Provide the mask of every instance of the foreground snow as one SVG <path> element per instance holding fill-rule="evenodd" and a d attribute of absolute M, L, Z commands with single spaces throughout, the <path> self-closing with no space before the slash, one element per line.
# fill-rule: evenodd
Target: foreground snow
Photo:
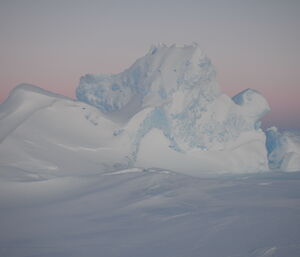
<path fill-rule="evenodd" d="M 300 173 L 269 173 L 239 176 L 232 176 L 213 178 L 197 178 L 172 172 L 167 170 L 152 169 L 144 170 L 137 168 L 88 175 L 84 173 L 70 176 L 41 176 L 39 172 L 35 172 L 0 166 L 0 222 L 1 226 L 0 241 L 0 255 L 8 257 L 80 257 L 84 256 L 127 257 L 139 256 L 150 257 L 180 257 L 184 256 L 195 257 L 203 256 L 208 257 L 298 257 L 300 253 L 300 209 L 299 200 Z"/>

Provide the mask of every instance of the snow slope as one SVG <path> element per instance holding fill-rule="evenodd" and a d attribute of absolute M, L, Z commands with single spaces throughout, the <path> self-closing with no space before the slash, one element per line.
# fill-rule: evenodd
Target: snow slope
<path fill-rule="evenodd" d="M 117 128 L 116 124 L 105 117 L 100 110 L 87 104 L 58 96 L 51 93 L 30 85 L 23 84 L 17 87 L 9 96 L 5 103 L 0 106 L 0 165 L 17 167 L 33 172 L 37 172 L 45 174 L 62 174 L 68 172 L 76 173 L 84 170 L 88 173 L 98 172 L 102 170 L 115 170 L 116 160 L 127 163 L 124 152 L 128 152 L 128 149 L 123 150 L 118 140 L 117 144 L 113 135 L 113 131 Z"/>

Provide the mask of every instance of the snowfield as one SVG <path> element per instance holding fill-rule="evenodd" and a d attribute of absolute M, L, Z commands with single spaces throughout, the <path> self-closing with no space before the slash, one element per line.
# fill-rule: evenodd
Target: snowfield
<path fill-rule="evenodd" d="M 232 98 L 222 93 L 216 81 L 216 72 L 210 61 L 197 45 L 185 46 L 170 46 L 160 45 L 151 48 L 148 53 L 123 72 L 115 75 L 86 75 L 81 78 L 77 91 L 77 101 L 44 90 L 33 85 L 21 84 L 14 89 L 0 108 L 0 256 L 9 257 L 99 257 L 130 257 L 139 256 L 148 257 L 300 257 L 300 136 L 298 132 L 283 131 L 273 128 L 263 131 L 260 127 L 260 120 L 270 109 L 266 99 L 258 92 L 252 89 L 246 89 Z"/>
<path fill-rule="evenodd" d="M 130 169 L 91 175 L 63 176 L 53 176 L 47 179 L 39 177 L 38 174 L 23 170 L 1 167 L 0 192 L 0 255 L 10 257 L 69 257 L 95 256 L 116 257 L 148 256 L 175 257 L 203 257 L 298 257 L 300 252 L 300 173 L 270 173 L 242 176 L 223 176 L 215 178 L 198 178 L 158 169 Z"/>

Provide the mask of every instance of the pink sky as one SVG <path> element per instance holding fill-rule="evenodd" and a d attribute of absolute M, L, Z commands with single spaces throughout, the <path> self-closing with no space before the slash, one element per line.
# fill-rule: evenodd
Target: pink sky
<path fill-rule="evenodd" d="M 202 1 L 169 1 L 141 1 L 130 0 L 125 2 L 120 0 L 110 1 L 106 0 L 100 1 L 61 0 L 43 1 L 23 0 L 25 1 L 0 1 L 0 103 L 6 98 L 10 90 L 18 84 L 23 82 L 30 83 L 73 98 L 80 76 L 89 73 L 117 73 L 128 67 L 138 58 L 146 53 L 151 44 L 161 42 L 169 44 L 198 42 L 211 59 L 218 71 L 218 81 L 224 92 L 232 96 L 246 88 L 258 89 L 266 97 L 273 111 L 264 118 L 265 126 L 275 125 L 282 128 L 300 128 L 300 97 L 300 53 L 299 49 L 300 41 L 300 1 L 288 0 L 259 1 L 255 0 L 246 2 L 231 0 L 225 2 L 220 0 Z"/>

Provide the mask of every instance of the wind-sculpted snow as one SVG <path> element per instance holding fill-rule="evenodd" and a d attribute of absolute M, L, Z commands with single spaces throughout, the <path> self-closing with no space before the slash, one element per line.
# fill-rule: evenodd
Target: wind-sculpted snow
<path fill-rule="evenodd" d="M 266 130 L 267 140 L 267 146 L 269 158 L 269 164 L 271 169 L 285 171 L 300 171 L 300 133 L 296 131 L 286 131 L 280 132 L 277 128 L 273 127 Z"/>
<path fill-rule="evenodd" d="M 1 223 L 0 244 L 1 257 L 115 257 L 230 257 L 300 257 L 300 219 L 299 199 L 300 173 L 270 173 L 222 177 L 205 179 L 184 175 L 161 169 L 130 169 L 87 175 L 84 169 L 81 174 L 48 178 L 38 177 L 32 172 L 0 166 L 0 217 Z"/>
<path fill-rule="evenodd" d="M 1 141 L 0 146 L 0 165 L 10 166 L 39 173 L 46 176 L 56 174 L 63 174 L 71 172 L 75 174 L 84 170 L 88 173 L 92 173 L 99 172 L 99 169 L 106 170 L 114 170 L 117 163 L 124 163 L 128 165 L 125 152 L 129 152 L 125 145 L 122 149 L 119 141 L 116 145 L 114 138 L 113 131 L 117 130 L 118 126 L 113 122 L 105 117 L 100 110 L 84 103 L 61 97 L 33 86 L 23 84 L 17 87 L 10 95 L 4 104 L 0 105 L 0 137 Z"/>

